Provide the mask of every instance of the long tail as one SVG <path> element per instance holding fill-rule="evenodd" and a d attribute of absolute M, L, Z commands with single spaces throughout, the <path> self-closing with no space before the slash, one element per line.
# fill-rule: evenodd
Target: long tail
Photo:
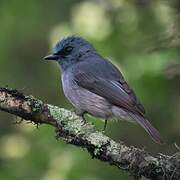
<path fill-rule="evenodd" d="M 157 129 L 154 128 L 150 123 L 150 122 L 143 117 L 132 113 L 130 113 L 132 112 L 128 113 L 140 126 L 144 128 L 155 142 L 159 144 L 164 144 L 163 140 L 162 139 L 160 134 Z"/>

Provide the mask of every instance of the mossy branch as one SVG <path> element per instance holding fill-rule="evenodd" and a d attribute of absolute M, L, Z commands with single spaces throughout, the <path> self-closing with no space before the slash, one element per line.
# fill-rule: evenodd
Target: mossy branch
<path fill-rule="evenodd" d="M 116 166 L 121 169 L 127 171 L 136 179 L 140 179 L 141 175 L 154 180 L 165 179 L 180 180 L 180 153 L 177 153 L 171 156 L 162 155 L 158 155 L 155 157 L 151 156 L 148 152 L 134 147 L 129 147 L 125 146 L 122 142 L 117 143 L 110 138 L 100 132 L 96 130 L 95 126 L 90 123 L 85 123 L 81 117 L 77 116 L 74 112 L 48 104 L 44 104 L 42 101 L 35 98 L 31 96 L 26 96 L 16 90 L 9 89 L 5 88 L 0 88 L 0 110 L 13 114 L 22 118 L 25 120 L 31 121 L 37 124 L 48 124 L 56 128 L 57 137 L 62 138 L 66 142 L 86 149 L 90 153 L 92 157 L 107 162 L 111 165 Z"/>

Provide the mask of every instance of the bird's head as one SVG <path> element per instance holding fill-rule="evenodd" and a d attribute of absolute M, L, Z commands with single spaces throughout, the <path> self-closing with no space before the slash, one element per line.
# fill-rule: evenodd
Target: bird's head
<path fill-rule="evenodd" d="M 53 53 L 43 58 L 46 60 L 54 60 L 58 62 L 63 70 L 64 70 L 74 64 L 83 59 L 82 57 L 88 53 L 94 52 L 95 51 L 91 44 L 81 37 L 72 36 L 63 39 L 58 42 L 53 49 Z"/>

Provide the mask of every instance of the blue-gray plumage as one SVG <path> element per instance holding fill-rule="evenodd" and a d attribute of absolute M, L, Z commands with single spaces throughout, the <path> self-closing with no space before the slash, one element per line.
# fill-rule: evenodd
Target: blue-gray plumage
<path fill-rule="evenodd" d="M 150 123 L 145 117 L 145 111 L 143 107 L 133 91 L 129 86 L 121 73 L 112 63 L 105 59 L 100 55 L 97 52 L 89 42 L 80 37 L 71 36 L 73 37 L 68 37 L 58 42 L 55 46 L 51 55 L 45 57 L 46 60 L 56 60 L 59 64 L 61 69 L 62 75 L 61 77 L 62 79 L 63 90 L 65 95 L 68 99 L 83 116 L 84 113 L 88 113 L 96 117 L 104 118 L 106 121 L 115 118 L 120 119 L 124 119 L 135 122 L 139 124 L 151 135 L 152 139 L 159 143 L 162 143 L 162 141 L 159 133 Z"/>

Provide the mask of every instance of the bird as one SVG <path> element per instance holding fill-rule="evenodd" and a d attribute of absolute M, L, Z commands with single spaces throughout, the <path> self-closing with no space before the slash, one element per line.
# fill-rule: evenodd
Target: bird
<path fill-rule="evenodd" d="M 65 96 L 75 108 L 80 116 L 85 120 L 84 116 L 86 113 L 98 118 L 105 119 L 104 130 L 105 130 L 108 121 L 115 119 L 125 120 L 139 124 L 151 137 L 155 142 L 159 144 L 164 144 L 160 134 L 157 129 L 153 127 L 146 117 L 144 108 L 140 101 L 131 87 L 130 87 L 120 71 L 114 64 L 107 59 L 100 55 L 90 42 L 79 36 L 68 36 L 58 41 L 56 45 L 54 46 L 51 54 L 43 58 L 46 60 L 51 60 L 55 61 L 59 64 L 61 75 L 62 86 L 63 90 Z"/>

